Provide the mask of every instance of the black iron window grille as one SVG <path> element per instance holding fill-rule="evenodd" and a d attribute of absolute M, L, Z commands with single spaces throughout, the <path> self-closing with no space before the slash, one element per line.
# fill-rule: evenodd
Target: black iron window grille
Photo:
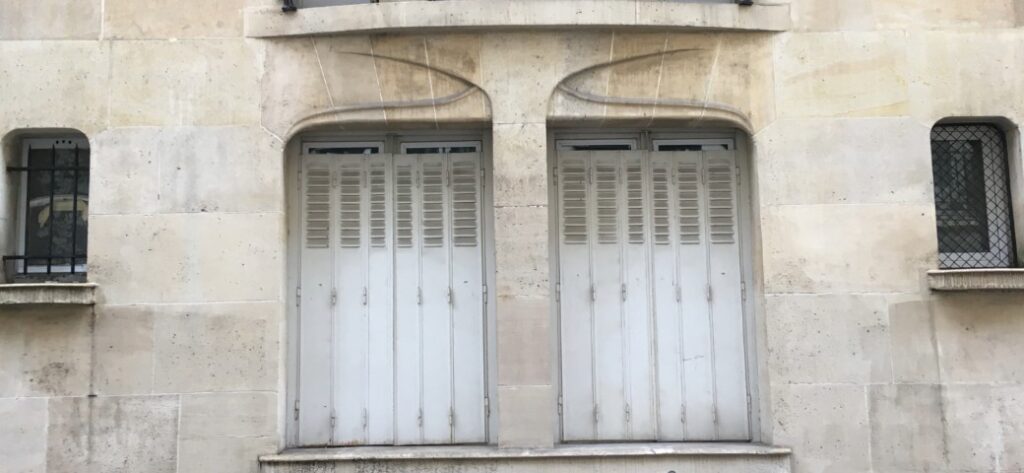
<path fill-rule="evenodd" d="M 1016 258 L 1006 142 L 1003 132 L 995 126 L 986 124 L 945 124 L 934 126 L 931 136 L 934 185 L 940 264 L 943 269 L 1006 268 L 1015 266 Z"/>
<path fill-rule="evenodd" d="M 18 245 L 21 254 L 4 256 L 4 266 L 9 278 L 52 280 L 83 278 L 86 267 L 89 178 L 89 149 L 83 139 L 29 139 L 24 142 L 23 165 L 8 167 L 8 171 L 20 174 L 19 230 L 20 238 Z"/>

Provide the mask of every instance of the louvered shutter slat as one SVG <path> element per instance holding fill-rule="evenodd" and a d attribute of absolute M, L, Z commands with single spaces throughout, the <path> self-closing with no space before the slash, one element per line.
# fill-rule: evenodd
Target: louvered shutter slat
<path fill-rule="evenodd" d="M 587 229 L 588 224 L 587 217 L 587 178 L 589 170 L 585 160 L 580 157 L 564 157 L 559 164 L 559 172 L 560 180 L 559 187 L 561 195 L 561 214 L 563 242 L 570 245 L 586 244 L 588 240 Z"/>
<path fill-rule="evenodd" d="M 422 443 L 422 426 L 421 397 L 422 393 L 421 372 L 422 347 L 421 342 L 421 302 L 423 296 L 420 285 L 420 242 L 417 233 L 420 207 L 416 156 L 394 155 L 395 188 L 395 231 L 394 270 L 395 284 L 394 291 L 395 361 L 395 443 L 402 445 Z"/>
<path fill-rule="evenodd" d="M 723 158 L 709 158 L 706 167 L 708 195 L 708 216 L 711 242 L 715 244 L 725 243 L 730 244 L 735 243 L 735 210 L 734 205 L 735 199 L 734 179 L 734 166 L 730 160 Z"/>
<path fill-rule="evenodd" d="M 369 158 L 369 230 L 370 238 L 366 302 L 369 350 L 367 393 L 368 405 L 366 414 L 367 432 L 367 442 L 376 445 L 391 444 L 395 442 L 395 393 L 394 378 L 395 366 L 393 357 L 395 340 L 394 319 L 394 263 L 392 259 L 392 252 L 394 245 L 394 197 L 393 159 L 391 155 L 379 155 Z"/>
<path fill-rule="evenodd" d="M 700 200 L 698 194 L 700 183 L 699 163 L 693 162 L 679 162 L 677 169 L 678 201 L 678 221 L 681 244 L 700 244 L 702 231 L 700 217 Z"/>

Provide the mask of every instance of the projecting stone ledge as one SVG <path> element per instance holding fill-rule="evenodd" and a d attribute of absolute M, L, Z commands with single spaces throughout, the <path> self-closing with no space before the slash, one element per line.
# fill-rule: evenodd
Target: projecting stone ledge
<path fill-rule="evenodd" d="M 937 291 L 1024 291 L 1024 269 L 972 269 L 968 270 L 937 270 L 929 271 L 927 275 L 930 289 Z"/>
<path fill-rule="evenodd" d="M 634 28 L 650 30 L 719 30 L 777 32 L 790 30 L 791 24 L 789 4 L 741 6 L 734 4 L 689 3 L 648 0 L 460 0 L 438 2 L 412 1 L 306 8 L 290 13 L 283 13 L 280 7 L 259 7 L 246 10 L 244 19 L 246 36 L 260 38 L 334 34 L 354 34 L 468 30 L 482 31 L 565 28 Z"/>
<path fill-rule="evenodd" d="M 20 306 L 35 305 L 64 305 L 83 306 L 94 305 L 97 285 L 93 283 L 41 283 L 37 284 L 6 284 L 0 285 L 0 306 L 16 305 Z"/>

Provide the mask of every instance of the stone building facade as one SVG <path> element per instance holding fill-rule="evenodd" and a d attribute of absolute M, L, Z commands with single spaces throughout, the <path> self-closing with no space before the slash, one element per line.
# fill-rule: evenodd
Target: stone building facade
<path fill-rule="evenodd" d="M 0 131 L 5 172 L 0 184 L 0 245 L 6 258 L 0 294 L 0 473 L 56 472 L 571 471 L 646 472 L 1018 472 L 1024 470 L 1024 294 L 1017 235 L 1024 235 L 1024 175 L 1018 126 L 1024 118 L 1024 3 L 1019 0 L 754 0 L 752 5 L 702 0 L 492 0 L 312 2 L 286 13 L 278 0 L 40 0 L 0 3 Z M 964 156 L 963 192 L 982 188 L 984 251 L 954 251 L 940 243 L 949 213 L 945 155 Z M 943 139 L 946 132 L 986 134 L 995 158 L 967 139 Z M 954 265 L 966 253 L 1002 258 L 996 262 Z"/>

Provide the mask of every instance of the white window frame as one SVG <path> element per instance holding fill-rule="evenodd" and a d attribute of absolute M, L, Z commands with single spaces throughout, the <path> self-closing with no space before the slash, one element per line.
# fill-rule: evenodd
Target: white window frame
<path fill-rule="evenodd" d="M 486 393 L 490 413 L 486 422 L 486 444 L 495 446 L 498 441 L 498 420 L 496 400 L 498 389 L 496 296 L 492 295 L 496 286 L 496 261 L 494 231 L 493 161 L 491 135 L 484 130 L 435 131 L 412 131 L 396 133 L 311 133 L 294 139 L 286 147 L 286 178 L 289 183 L 286 220 L 288 228 L 287 261 L 287 277 L 290 290 L 286 290 L 287 308 L 286 358 L 288 363 L 286 396 L 281 396 L 281 407 L 285 413 L 285 444 L 290 447 L 305 448 L 297 442 L 298 436 L 294 415 L 298 395 L 298 325 L 298 302 L 299 262 L 301 247 L 301 216 L 300 199 L 301 185 L 299 172 L 302 160 L 311 148 L 328 147 L 357 147 L 378 146 L 381 153 L 402 154 L 404 144 L 412 147 L 426 145 L 452 145 L 460 143 L 472 143 L 478 145 L 484 177 L 481 195 L 481 243 L 484 247 L 484 278 L 488 288 L 485 319 L 485 372 Z"/>
<path fill-rule="evenodd" d="M 726 150 L 735 150 L 735 140 L 728 138 L 711 138 L 707 139 L 653 139 L 653 151 L 661 151 L 662 146 L 681 145 L 698 145 L 702 147 L 711 146 L 720 146 L 724 145 Z"/>
<path fill-rule="evenodd" d="M 767 337 L 765 321 L 757 300 L 756 290 L 759 286 L 754 276 L 755 260 L 754 235 L 756 231 L 757 211 L 753 204 L 752 192 L 755 187 L 751 154 L 747 134 L 735 129 L 710 128 L 706 129 L 602 129 L 548 130 L 548 202 L 558 202 L 558 190 L 555 184 L 558 151 L 572 149 L 559 147 L 559 142 L 576 141 L 583 143 L 634 140 L 638 149 L 654 149 L 654 142 L 672 142 L 706 144 L 731 143 L 741 174 L 739 182 L 737 230 L 743 283 L 747 294 L 743 307 L 745 323 L 744 334 L 746 340 L 749 407 L 749 425 L 753 444 L 764 440 L 770 433 L 765 432 L 764 413 L 769 412 L 768 400 L 758 393 L 768 390 L 767 378 L 761 375 L 759 341 Z M 558 302 L 551 296 L 549 303 L 554 331 L 549 347 L 557 358 L 551 379 L 558 391 L 558 400 L 562 399 L 561 325 Z M 550 231 L 548 236 L 550 252 L 549 265 L 551 293 L 556 294 L 560 276 L 558 231 Z M 552 206 L 553 211 L 549 212 L 549 229 L 559 229 L 559 217 L 556 207 Z M 559 441 L 564 438 L 561 414 L 553 419 Z"/>
<path fill-rule="evenodd" d="M 309 155 L 313 149 L 328 148 L 353 149 L 377 148 L 377 152 L 373 153 L 359 153 L 362 154 L 376 154 L 383 153 L 385 144 L 383 141 L 363 141 L 341 142 L 323 142 L 312 141 L 303 143 L 302 155 Z"/>
<path fill-rule="evenodd" d="M 627 145 L 629 150 L 637 150 L 637 140 L 630 138 L 603 139 L 599 138 L 593 139 L 560 139 L 556 141 L 557 150 L 566 151 L 578 150 L 575 146 L 591 146 L 614 145 Z"/>
<path fill-rule="evenodd" d="M 53 147 L 60 149 L 73 149 L 77 146 L 81 148 L 89 149 L 88 139 L 82 138 L 55 137 L 53 138 L 30 138 L 21 140 L 22 146 L 21 164 L 24 168 L 29 166 L 29 150 L 34 148 Z M 19 254 L 24 255 L 26 250 L 27 209 L 28 187 L 28 172 L 21 172 L 18 202 L 18 208 L 17 244 Z M 17 263 L 17 272 L 32 275 L 47 274 L 47 265 L 28 265 L 26 270 L 27 260 L 22 260 Z M 71 264 L 49 266 L 51 275 L 63 276 L 71 273 Z M 87 263 L 75 264 L 75 273 L 87 274 Z"/>

